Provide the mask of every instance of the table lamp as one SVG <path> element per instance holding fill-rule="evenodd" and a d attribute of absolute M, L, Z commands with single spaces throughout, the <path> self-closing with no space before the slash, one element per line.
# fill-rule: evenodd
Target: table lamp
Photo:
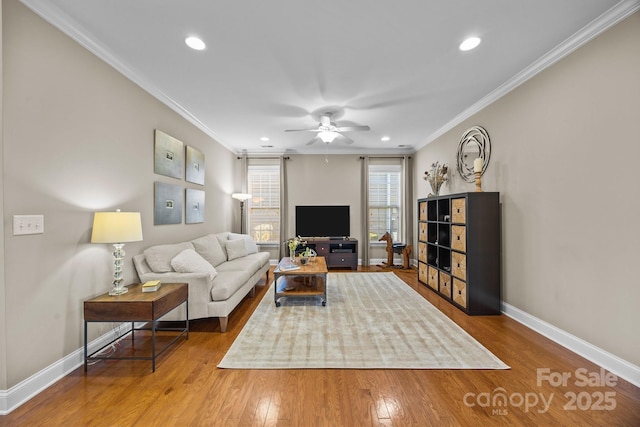
<path fill-rule="evenodd" d="M 94 218 L 91 243 L 112 243 L 115 249 L 113 253 L 114 261 L 114 274 L 113 287 L 108 295 L 120 295 L 129 291 L 123 285 L 122 271 L 125 252 L 123 251 L 124 243 L 129 242 L 141 241 L 143 239 L 141 223 L 141 217 L 139 212 L 121 212 L 118 210 L 115 212 L 95 212 Z"/>
<path fill-rule="evenodd" d="M 233 193 L 231 197 L 240 201 L 241 217 L 241 223 L 240 234 L 245 234 L 243 233 L 244 217 L 244 205 L 245 201 L 250 199 L 252 197 L 251 194 L 241 193 Z"/>

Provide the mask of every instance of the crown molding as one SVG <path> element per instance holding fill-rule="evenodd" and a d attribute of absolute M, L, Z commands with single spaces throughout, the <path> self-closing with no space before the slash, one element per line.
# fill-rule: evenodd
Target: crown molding
<path fill-rule="evenodd" d="M 474 104 L 455 117 L 431 135 L 423 142 L 415 147 L 420 149 L 452 129 L 462 122 L 485 108 L 547 68 L 560 60 L 640 9 L 640 0 L 622 0 L 603 14 L 550 51 Z"/>
<path fill-rule="evenodd" d="M 235 151 L 219 139 L 215 132 L 193 115 L 178 102 L 141 76 L 136 70 L 120 60 L 105 46 L 87 37 L 88 31 L 81 25 L 72 19 L 55 5 L 48 1 L 28 0 L 19 0 L 23 4 L 36 14 L 108 64 L 134 83 L 174 111 L 230 151 Z"/>

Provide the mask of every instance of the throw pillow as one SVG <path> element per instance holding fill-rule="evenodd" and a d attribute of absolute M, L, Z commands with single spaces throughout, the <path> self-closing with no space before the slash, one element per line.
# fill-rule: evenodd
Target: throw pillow
<path fill-rule="evenodd" d="M 176 272 L 185 273 L 207 273 L 211 280 L 212 280 L 216 277 L 217 273 L 216 269 L 193 249 L 186 249 L 181 252 L 171 260 L 171 265 Z"/>
<path fill-rule="evenodd" d="M 147 263 L 153 272 L 161 273 L 174 271 L 171 265 L 171 261 L 177 254 L 186 249 L 191 249 L 194 247 L 188 242 L 183 242 L 183 243 L 152 246 L 143 251 Z"/>
<path fill-rule="evenodd" d="M 248 255 L 244 241 L 244 239 L 240 239 L 236 240 L 227 240 L 226 244 L 227 256 L 229 261 L 234 259 L 243 257 Z"/>
<path fill-rule="evenodd" d="M 246 249 L 248 254 L 258 253 L 258 249 L 257 245 L 250 235 L 247 234 L 229 233 L 228 238 L 230 240 L 236 240 L 243 239 L 245 244 Z"/>
<path fill-rule="evenodd" d="M 228 236 L 229 232 L 221 232 L 223 233 L 219 233 L 215 234 L 215 236 L 218 240 L 223 251 L 225 256 L 225 261 L 228 260 L 228 256 L 226 252 L 226 241 L 228 240 Z"/>
<path fill-rule="evenodd" d="M 227 254 L 221 246 L 219 240 L 215 235 L 211 234 L 191 241 L 197 253 L 201 255 L 206 260 L 211 263 L 215 268 L 227 260 Z"/>

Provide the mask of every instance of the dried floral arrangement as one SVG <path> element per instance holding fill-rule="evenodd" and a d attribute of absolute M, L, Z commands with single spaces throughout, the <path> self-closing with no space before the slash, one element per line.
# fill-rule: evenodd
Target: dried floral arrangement
<path fill-rule="evenodd" d="M 447 172 L 448 172 L 448 164 L 439 165 L 439 161 L 437 161 L 431 165 L 431 169 L 429 171 L 425 171 L 424 176 L 424 180 L 428 182 L 432 188 L 433 194 L 430 193 L 429 196 L 433 195 L 438 196 L 441 188 L 442 184 L 448 180 Z"/>

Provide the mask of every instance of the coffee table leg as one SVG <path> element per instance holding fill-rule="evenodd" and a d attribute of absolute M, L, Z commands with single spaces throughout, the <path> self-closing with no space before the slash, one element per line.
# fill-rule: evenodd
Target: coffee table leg
<path fill-rule="evenodd" d="M 280 303 L 278 300 L 278 280 L 280 276 L 278 274 L 274 274 L 274 302 L 276 307 L 280 307 L 281 304 Z"/>
<path fill-rule="evenodd" d="M 321 276 L 323 283 L 323 295 L 324 293 L 322 305 L 323 307 L 326 306 L 327 298 L 327 276 L 328 275 L 324 274 Z"/>

